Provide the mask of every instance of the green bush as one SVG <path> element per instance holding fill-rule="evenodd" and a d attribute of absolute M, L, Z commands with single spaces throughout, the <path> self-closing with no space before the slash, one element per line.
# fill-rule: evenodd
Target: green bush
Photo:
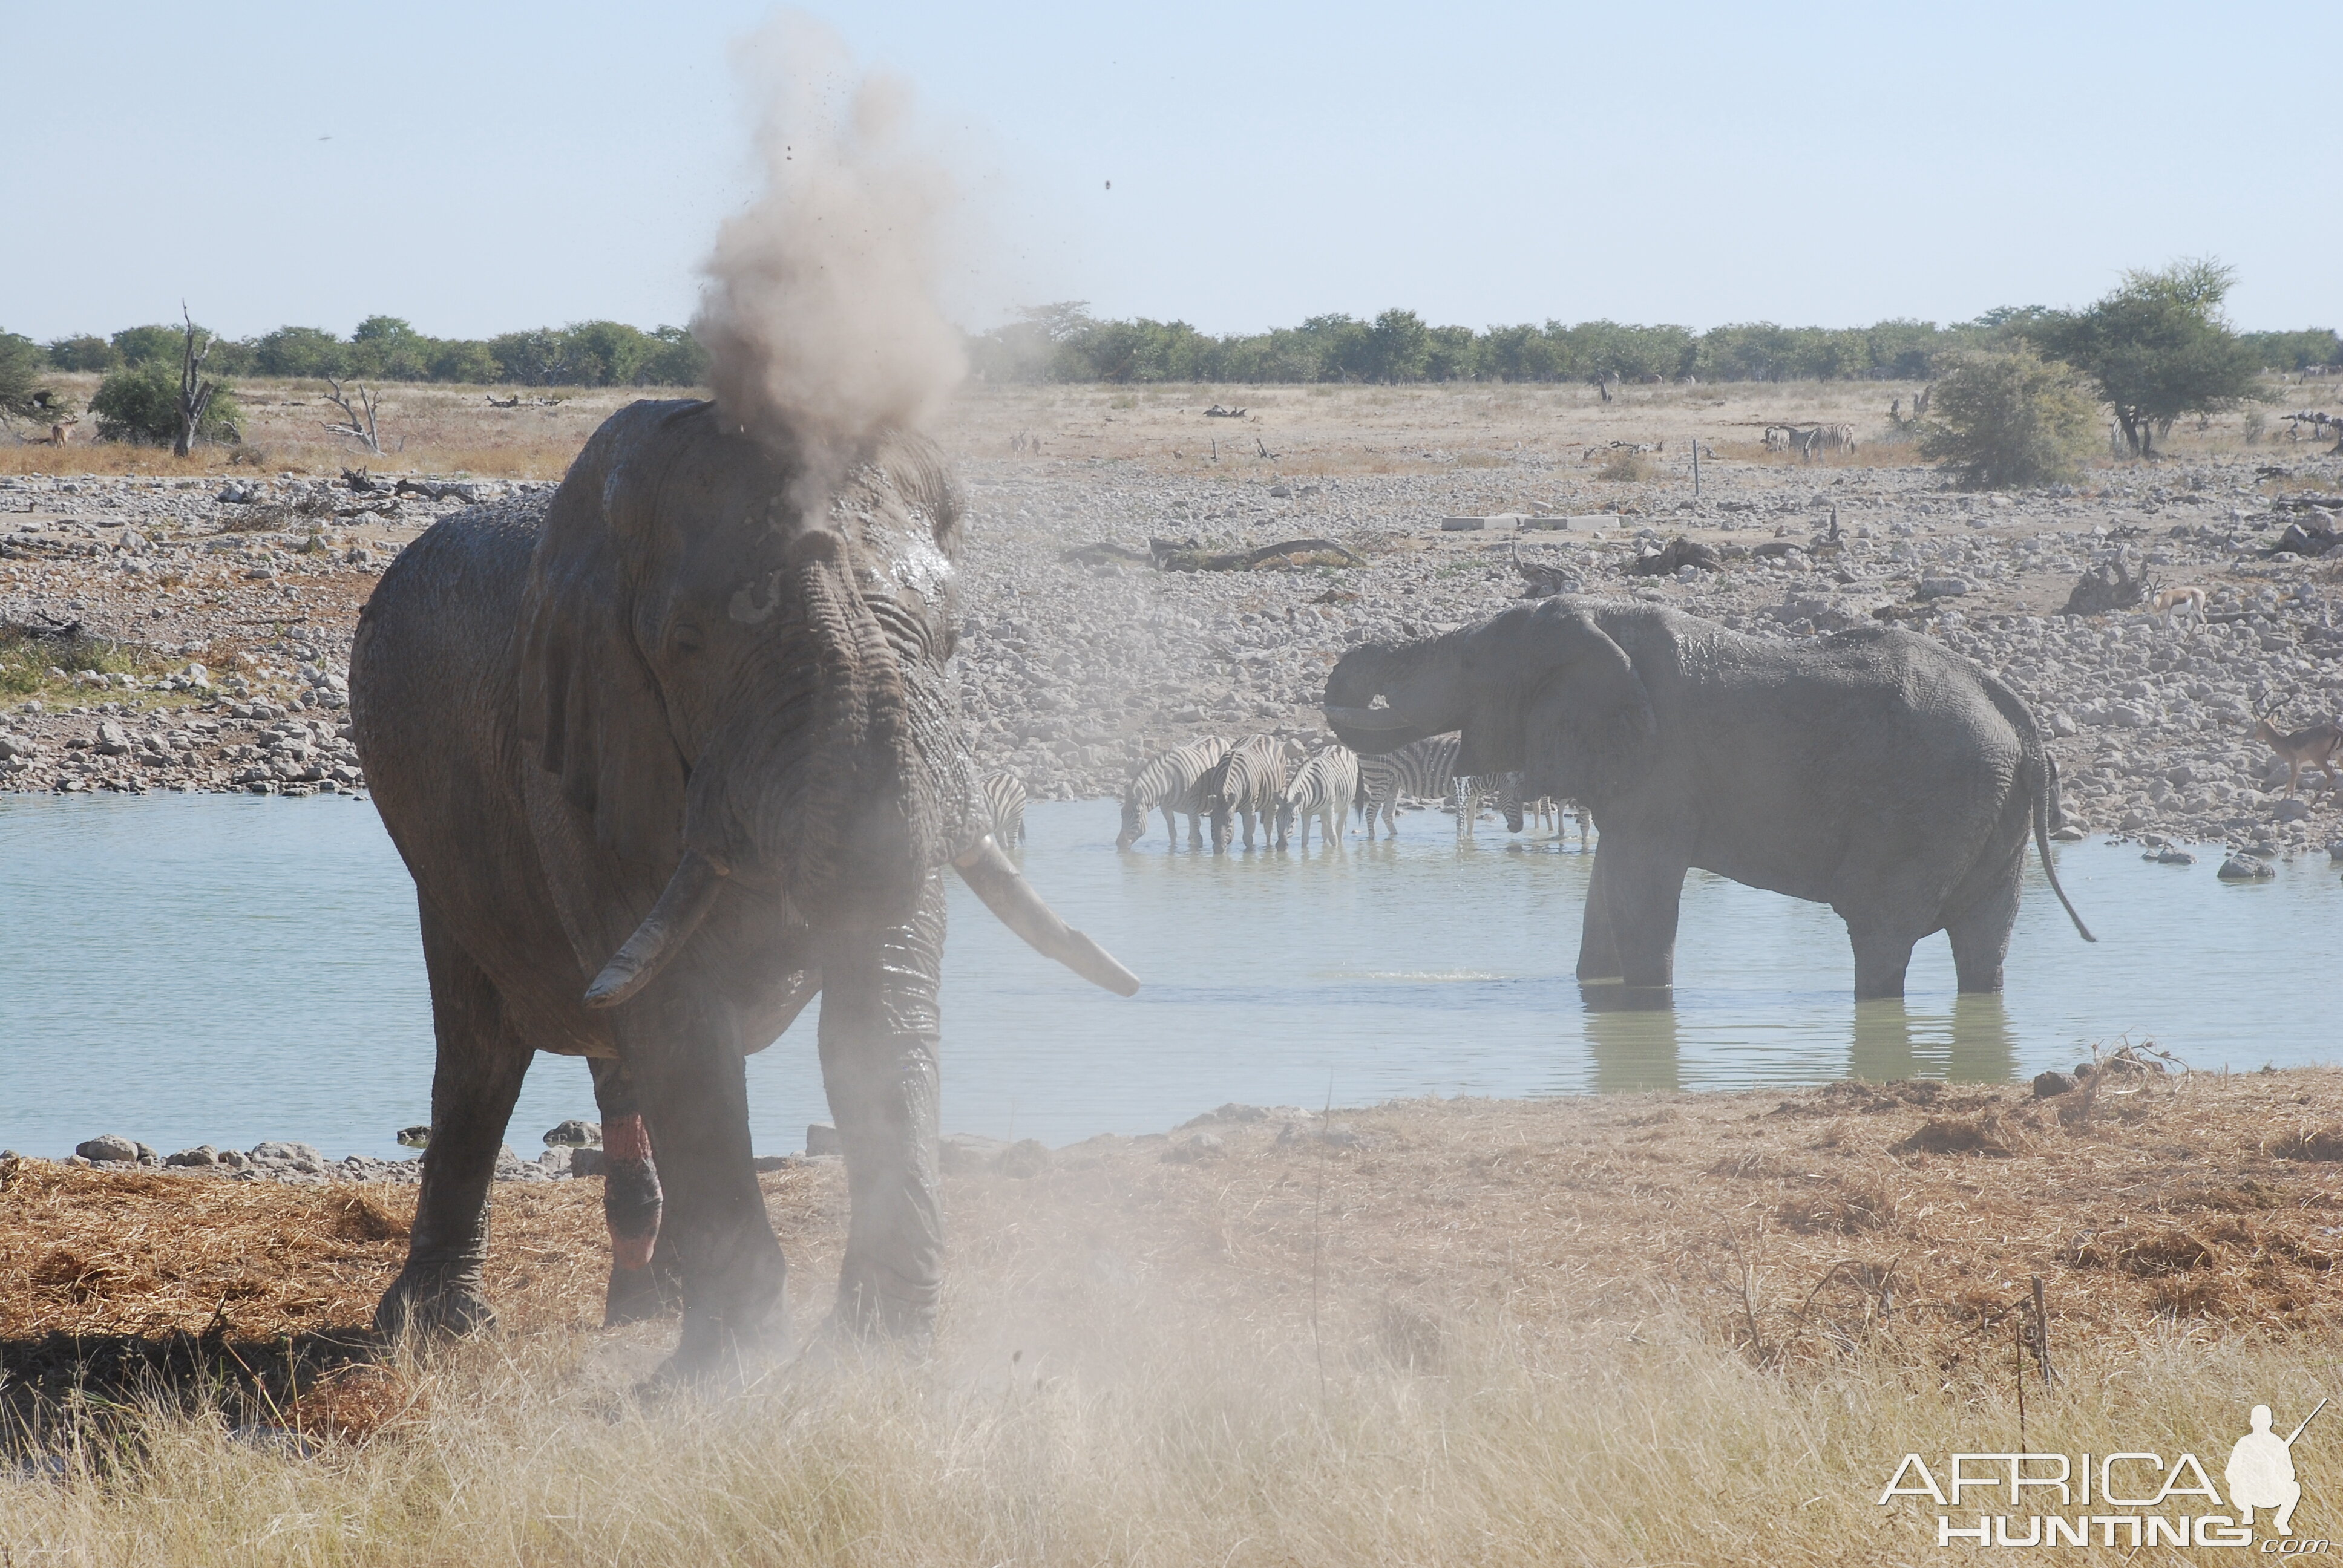
<path fill-rule="evenodd" d="M 183 326 L 149 325 L 124 329 L 113 335 L 111 341 L 124 365 L 134 367 L 150 363 L 166 362 L 176 367 L 181 357 L 186 334 Z"/>
<path fill-rule="evenodd" d="M 98 417 L 98 438 L 167 444 L 175 442 L 178 432 L 180 380 L 177 367 L 152 361 L 107 375 L 91 401 L 91 411 Z M 229 388 L 223 387 L 213 397 L 197 437 L 199 440 L 234 442 L 241 440 L 241 413 Z"/>
<path fill-rule="evenodd" d="M 710 365 L 709 352 L 684 328 L 662 325 L 650 335 L 656 346 L 642 367 L 639 385 L 686 387 L 704 387 Z"/>
<path fill-rule="evenodd" d="M 428 365 L 429 378 L 435 381 L 481 384 L 492 382 L 498 377 L 498 364 L 486 343 L 471 340 L 433 340 Z"/>
<path fill-rule="evenodd" d="M 2343 367 L 2343 338 L 2335 330 L 2315 328 L 2292 331 L 2245 333 L 2238 336 L 2265 368 L 2298 372 L 2318 367 Z"/>
<path fill-rule="evenodd" d="M 30 338 L 15 334 L 0 332 L 0 414 L 19 417 L 34 417 L 36 384 L 48 361 L 45 352 Z"/>
<path fill-rule="evenodd" d="M 275 377 L 314 378 L 343 376 L 348 368 L 349 347 L 330 332 L 316 327 L 282 327 L 258 338 L 254 346 L 256 373 Z"/>
<path fill-rule="evenodd" d="M 106 339 L 90 334 L 80 334 L 55 340 L 46 345 L 49 364 L 57 370 L 102 373 L 118 368 L 123 362 L 120 351 Z"/>
<path fill-rule="evenodd" d="M 1972 351 L 1955 356 L 1942 368 L 1932 396 L 1932 417 L 1921 425 L 1918 447 L 1924 457 L 1941 465 L 1964 489 L 1992 489 L 2048 484 L 2076 477 L 2097 424 L 2097 408 L 2067 367 L 2023 347 L 2012 352 Z"/>

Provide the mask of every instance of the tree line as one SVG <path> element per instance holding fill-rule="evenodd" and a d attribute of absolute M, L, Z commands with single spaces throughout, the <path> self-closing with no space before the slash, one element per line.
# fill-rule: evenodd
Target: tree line
<path fill-rule="evenodd" d="M 699 386 L 705 380 L 709 356 L 685 327 L 663 326 L 647 331 L 624 323 L 599 320 L 502 334 L 487 339 L 435 338 L 421 333 L 402 318 L 381 315 L 367 317 L 346 339 L 317 327 L 284 327 L 254 337 L 229 340 L 210 333 L 209 368 L 224 377 L 266 377 L 535 386 Z M 180 326 L 151 325 L 126 328 L 106 337 L 83 333 L 56 339 L 39 348 L 46 369 L 103 373 L 179 361 L 186 330 Z"/>
<path fill-rule="evenodd" d="M 1951 401 L 2046 446 L 2020 462 L 2000 450 L 1969 478 L 1996 484 L 2021 471 L 2039 476 L 2069 463 L 2094 392 L 2130 451 L 2146 456 L 2180 417 L 2268 400 L 2264 373 L 2343 367 L 2343 341 L 2333 329 L 2237 334 L 2221 313 L 2235 272 L 2209 258 L 2127 273 L 2116 289 L 2083 310 L 2008 307 L 1947 327 L 1904 318 L 1846 330 L 1745 323 L 1705 330 L 1600 321 L 1489 327 L 1429 327 L 1412 310 L 1389 309 L 1369 321 L 1332 314 L 1266 333 L 1212 337 L 1182 322 L 1096 319 L 1079 301 L 1028 309 L 1014 322 L 967 340 L 972 369 L 986 380 L 1131 383 L 1574 381 L 1613 383 L 1693 380 L 1721 382 L 1967 377 Z M 50 370 L 99 371 L 106 378 L 91 403 L 101 437 L 234 439 L 237 424 L 230 378 L 237 376 L 588 387 L 704 385 L 709 358 L 686 328 L 595 321 L 477 340 L 432 339 L 396 317 L 374 316 L 345 339 L 316 327 L 284 327 L 252 339 L 225 340 L 189 321 L 37 343 L 0 331 L 0 416 L 68 421 L 76 411 L 41 378 Z M 187 411 L 198 396 L 210 411 L 196 425 Z"/>
<path fill-rule="evenodd" d="M 1393 308 L 1367 320 L 1335 313 L 1263 333 L 1212 336 L 1181 321 L 1099 320 L 1079 301 L 1028 309 L 1015 321 L 968 340 L 972 369 L 986 380 L 1008 382 L 1376 383 L 1471 381 L 1620 383 L 1664 381 L 1924 380 L 1949 353 L 2007 349 L 2036 339 L 2066 315 L 2036 307 L 2004 308 L 1951 326 L 1901 318 L 1855 328 L 1796 327 L 1761 323 L 1722 326 L 1697 333 L 1683 327 L 1633 325 L 1604 320 L 1490 327 L 1429 326 L 1413 311 Z M 2257 370 L 2300 371 L 2316 367 L 2343 367 L 2343 339 L 2332 328 L 2228 335 Z"/>

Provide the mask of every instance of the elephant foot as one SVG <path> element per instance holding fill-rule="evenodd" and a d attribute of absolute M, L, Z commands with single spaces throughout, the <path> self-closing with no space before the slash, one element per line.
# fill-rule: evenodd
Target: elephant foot
<path fill-rule="evenodd" d="M 411 1261 L 380 1300 L 374 1317 L 377 1332 L 393 1341 L 410 1332 L 437 1336 L 464 1336 L 494 1327 L 498 1318 L 486 1295 L 478 1264 L 419 1266 Z"/>
<path fill-rule="evenodd" d="M 850 1259 L 841 1270 L 838 1296 L 828 1323 L 833 1332 L 859 1340 L 883 1338 L 922 1346 L 932 1339 L 940 1289 L 938 1282 L 914 1282 L 880 1266 Z"/>
<path fill-rule="evenodd" d="M 744 1249 L 746 1255 L 733 1258 L 706 1289 L 686 1292 L 682 1329 L 677 1350 L 651 1378 L 653 1386 L 670 1387 L 703 1382 L 738 1384 L 746 1381 L 788 1350 L 786 1263 L 769 1237 L 764 1247 Z M 643 1272 L 657 1276 L 660 1266 L 656 1262 Z"/>
<path fill-rule="evenodd" d="M 618 1327 L 674 1313 L 681 1301 L 680 1282 L 656 1261 L 638 1267 L 613 1267 L 606 1292 L 605 1328 Z"/>

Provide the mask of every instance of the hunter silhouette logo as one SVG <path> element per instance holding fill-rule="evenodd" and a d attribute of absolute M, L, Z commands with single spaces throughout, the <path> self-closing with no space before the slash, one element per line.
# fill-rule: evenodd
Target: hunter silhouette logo
<path fill-rule="evenodd" d="M 2251 1526 L 2256 1507 L 2276 1510 L 2272 1523 L 2279 1535 L 2291 1535 L 2290 1518 L 2302 1492 L 2296 1477 L 2291 1445 L 2328 1402 L 2325 1399 L 2287 1438 L 2279 1439 L 2270 1430 L 2272 1413 L 2268 1405 L 2254 1405 L 2249 1417 L 2250 1431 L 2235 1443 L 2224 1476 L 2241 1524 Z"/>
<path fill-rule="evenodd" d="M 1937 1514 L 1936 1544 L 2015 1547 L 2102 1544 L 2110 1547 L 2249 1547 L 2255 1543 L 2256 1511 L 2268 1511 L 2272 1537 L 2261 1550 L 2288 1555 L 2326 1552 L 2329 1543 L 2292 1538 L 2291 1520 L 2304 1491 L 2296 1472 L 2294 1445 L 2329 1402 L 2325 1399 L 2284 1437 L 2273 1431 L 2270 1406 L 2255 1404 L 2222 1472 L 2228 1511 L 2205 1464 L 2193 1453 L 2182 1452 L 2171 1461 L 2147 1451 L 2073 1454 L 2048 1452 L 1959 1452 L 1946 1456 L 1934 1473 L 1919 1453 L 1906 1453 L 1877 1501 L 1889 1507 L 1898 1496 L 1926 1498 L 1946 1512 Z M 1951 1511 L 1979 1508 L 1984 1511 L 1964 1516 Z"/>

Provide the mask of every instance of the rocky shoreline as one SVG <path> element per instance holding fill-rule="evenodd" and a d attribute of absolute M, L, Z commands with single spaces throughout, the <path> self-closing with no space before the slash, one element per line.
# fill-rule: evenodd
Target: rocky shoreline
<path fill-rule="evenodd" d="M 1201 733 L 1323 736 L 1315 709 L 1326 670 L 1354 642 L 1426 634 L 1491 615 L 1525 592 L 1524 563 L 1566 591 L 1666 602 L 1754 634 L 1797 638 L 1892 619 L 1992 667 L 2034 704 L 2054 734 L 2068 816 L 2078 830 L 2279 857 L 2324 847 L 2343 833 L 2318 774 L 2288 797 L 2285 767 L 2248 731 L 2264 710 L 2294 728 L 2343 709 L 2343 555 L 2309 554 L 2343 507 L 2343 463 L 2217 457 L 2101 470 L 2088 486 L 1986 497 L 1961 495 L 1892 454 L 1870 467 L 1709 461 L 1696 502 L 1674 483 L 1610 483 L 1584 465 L 1538 456 L 1442 472 L 1295 476 L 1163 473 L 1117 459 L 961 458 L 970 518 L 959 668 L 979 763 L 1017 770 L 1037 799 L 1111 797 L 1146 756 Z M 293 477 L 256 482 L 0 479 L 0 623 L 35 629 L 71 625 L 146 652 L 152 670 L 0 709 L 0 789 L 203 789 L 296 794 L 364 789 L 341 713 L 349 635 L 374 578 L 417 528 L 469 503 L 446 489 Z M 2207 622 L 2168 626 L 2143 608 L 2061 615 L 2078 577 L 2108 567 L 2207 592 Z M 1270 556 L 1250 570 L 1182 569 L 1293 539 L 1328 540 L 1341 548 Z"/>

